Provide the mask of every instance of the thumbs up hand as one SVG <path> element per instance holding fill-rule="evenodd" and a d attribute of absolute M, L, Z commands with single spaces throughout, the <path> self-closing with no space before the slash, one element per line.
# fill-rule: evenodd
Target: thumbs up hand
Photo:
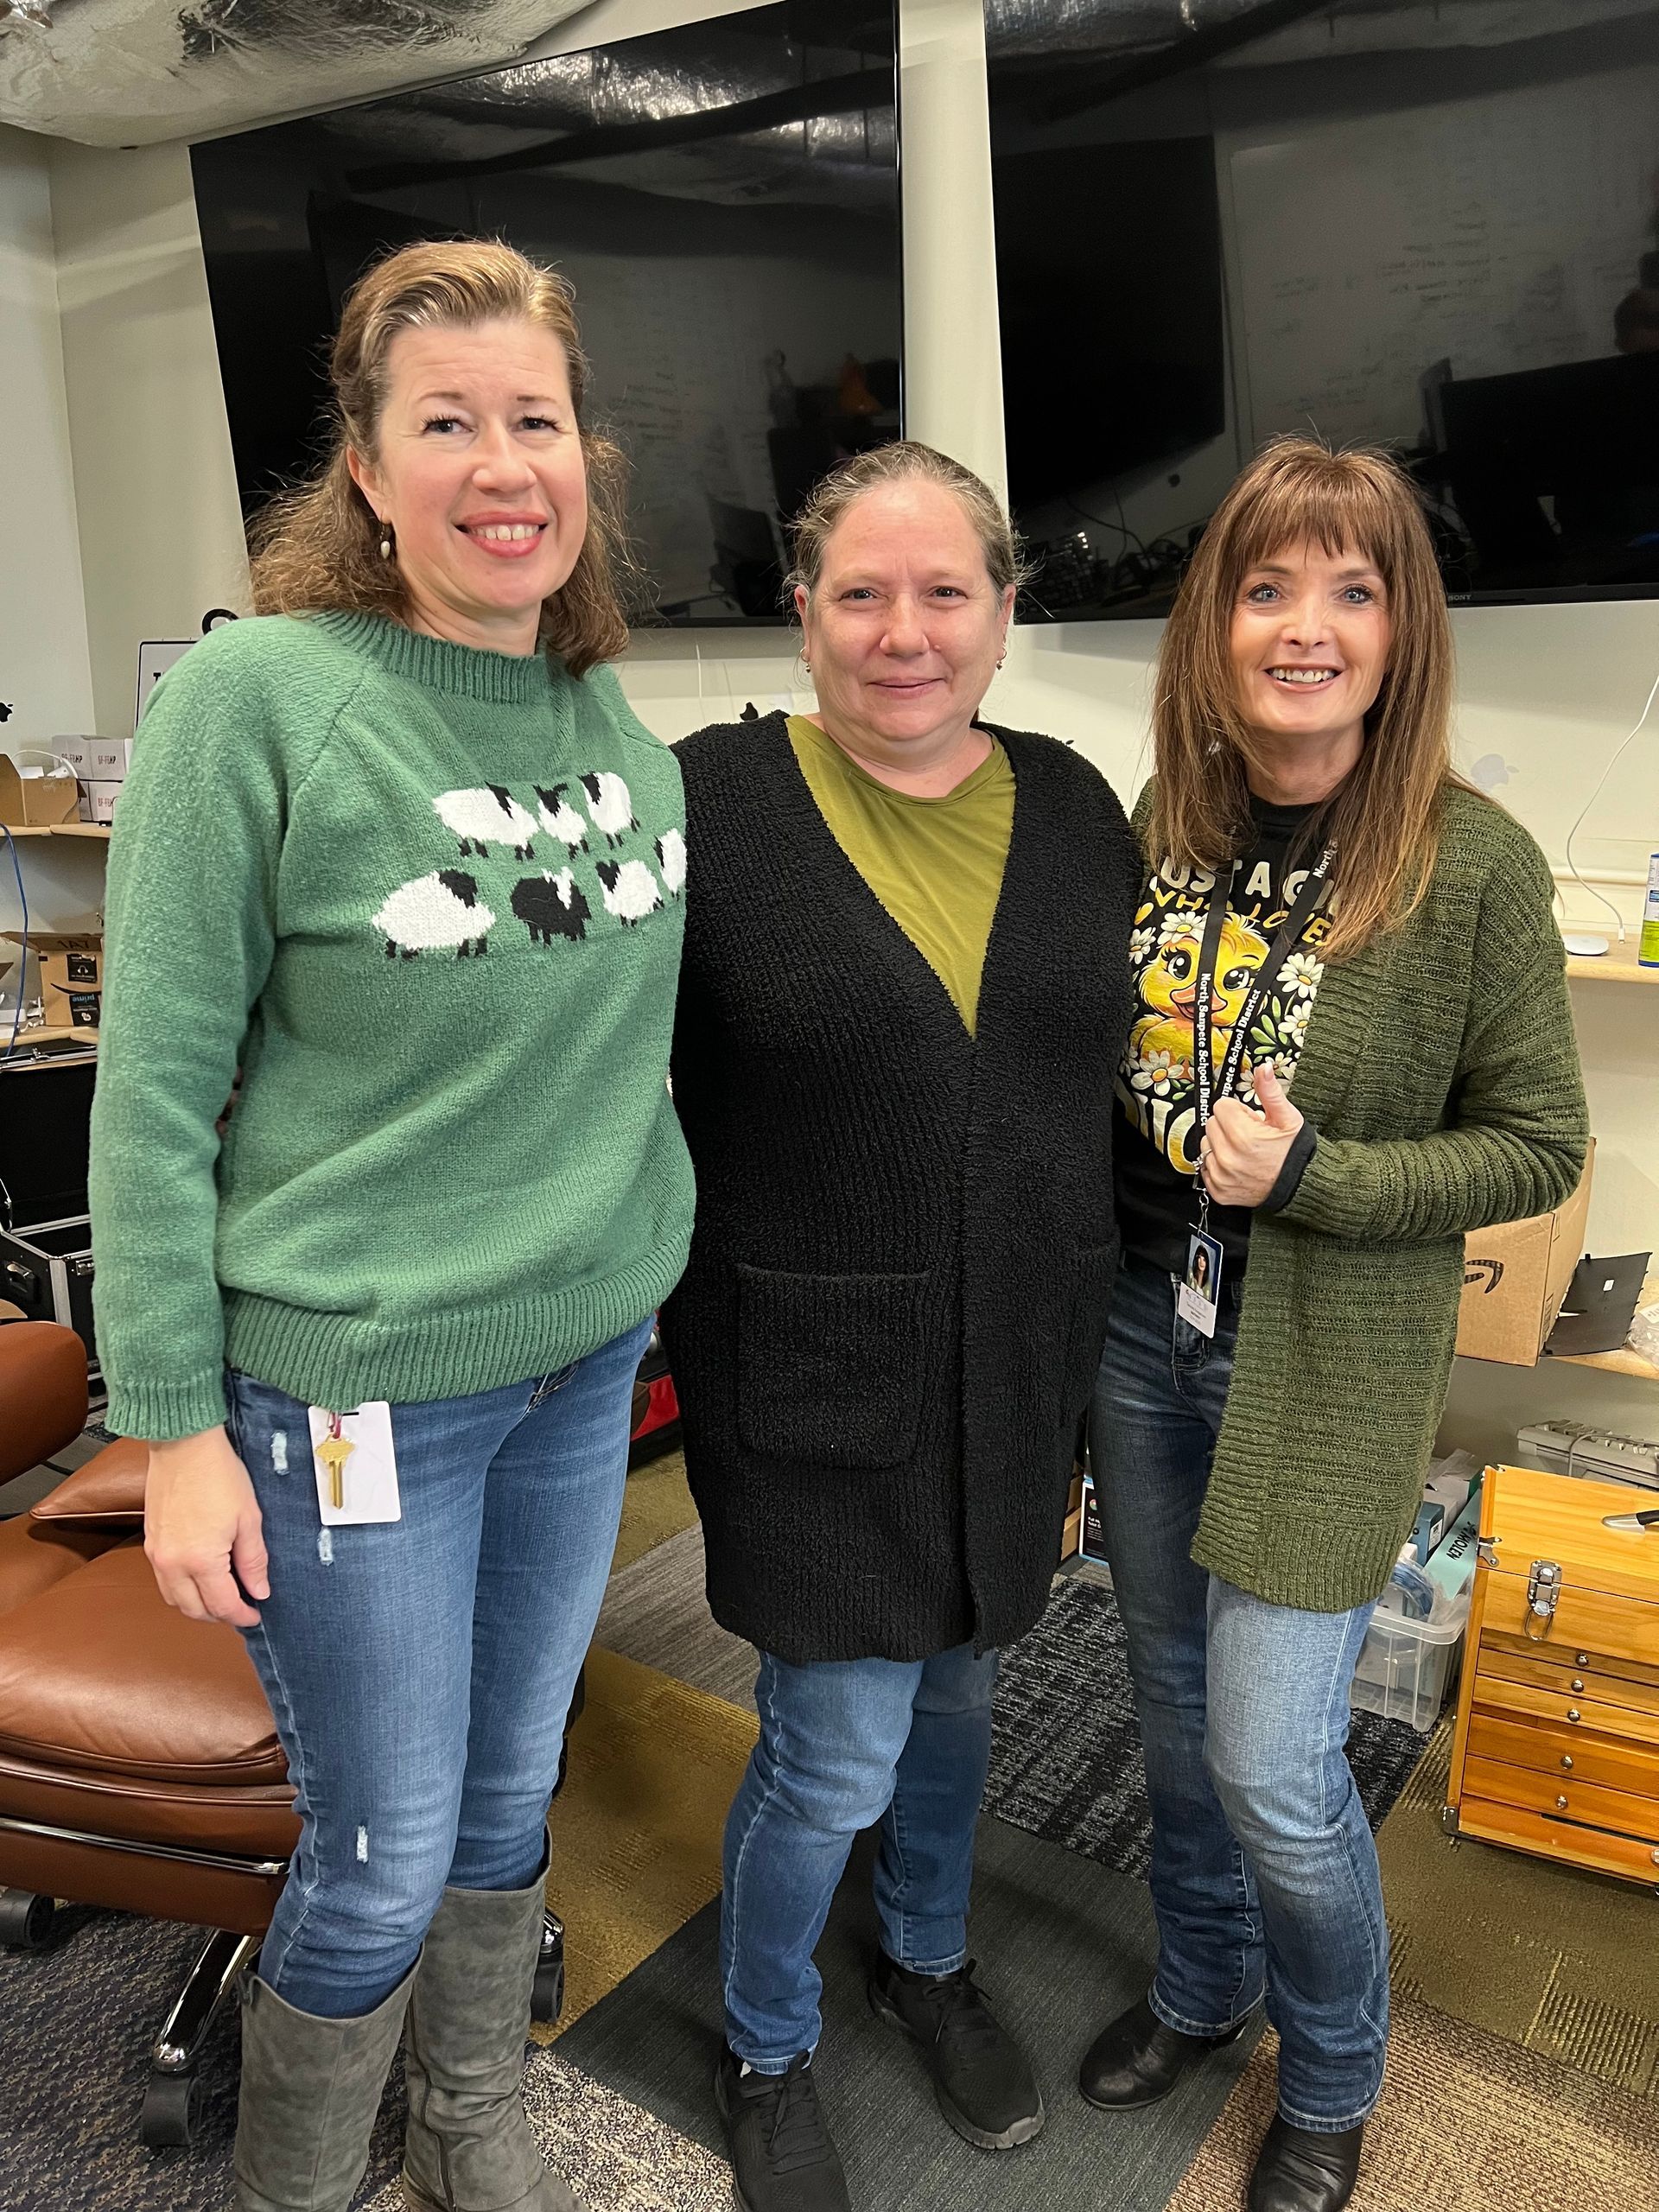
<path fill-rule="evenodd" d="M 1205 1187 L 1217 1203 L 1250 1207 L 1261 1205 L 1272 1190 L 1290 1147 L 1305 1119 L 1292 1103 L 1270 1060 L 1256 1064 L 1251 1076 L 1259 1112 L 1236 1097 L 1223 1098 L 1214 1106 L 1201 1152 Z"/>

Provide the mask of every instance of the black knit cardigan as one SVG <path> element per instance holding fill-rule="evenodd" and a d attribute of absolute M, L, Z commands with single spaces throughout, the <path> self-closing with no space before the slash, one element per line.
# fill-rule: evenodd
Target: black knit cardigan
<path fill-rule="evenodd" d="M 1000 730 L 1017 786 L 1011 842 L 971 1037 L 935 973 L 842 853 L 798 768 L 783 715 L 702 730 L 678 745 L 688 817 L 687 932 L 672 1059 L 673 1093 L 697 1173 L 697 1211 L 689 1268 L 663 1319 L 683 1410 L 688 1472 L 706 1533 L 709 1605 L 721 1624 L 785 1660 L 919 1659 L 970 1640 L 982 1650 L 1009 1643 L 1040 1616 L 1055 1564 L 1075 1438 L 1101 1350 L 1117 1256 L 1110 1167 L 1114 1077 L 1128 1015 L 1127 943 L 1142 868 L 1121 805 L 1094 766 L 1053 740 Z"/>

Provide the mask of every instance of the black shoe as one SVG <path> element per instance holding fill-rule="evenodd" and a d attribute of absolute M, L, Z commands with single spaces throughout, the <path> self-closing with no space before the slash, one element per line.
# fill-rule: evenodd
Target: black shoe
<path fill-rule="evenodd" d="M 820 2106 L 809 2056 L 797 2056 L 783 2076 L 744 2073 L 729 2049 L 724 2049 L 714 2080 L 716 2101 L 726 2126 L 738 2212 L 851 2212 L 845 2176 Z"/>
<path fill-rule="evenodd" d="M 1084 2101 L 1102 2109 L 1130 2109 L 1152 2105 L 1172 2092 L 1184 2074 L 1211 2052 L 1234 2041 L 1248 2023 L 1242 2020 L 1221 2036 L 1210 2037 L 1189 2035 L 1170 2028 L 1159 2019 L 1144 1998 L 1108 2025 L 1096 2038 L 1081 2064 L 1078 2086 Z"/>
<path fill-rule="evenodd" d="M 1263 2142 L 1248 2187 L 1248 2212 L 1340 2212 L 1349 2202 L 1357 2183 L 1363 2129 L 1363 2124 L 1338 2133 L 1315 2133 L 1299 2128 L 1276 2115 Z"/>
<path fill-rule="evenodd" d="M 973 1980 L 973 1964 L 948 1976 L 917 1975 L 882 1955 L 869 1984 L 869 2001 L 877 2017 L 917 2040 L 933 2079 L 939 2108 L 957 2134 L 982 2150 L 1006 2150 L 1031 2141 L 1045 2125 L 1046 2109 L 1029 2063 L 1014 2040 L 995 2019 L 983 1994 Z"/>

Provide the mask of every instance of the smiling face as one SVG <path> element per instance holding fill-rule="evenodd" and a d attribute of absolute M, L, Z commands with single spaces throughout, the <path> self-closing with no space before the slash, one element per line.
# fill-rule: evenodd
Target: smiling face
<path fill-rule="evenodd" d="M 388 389 L 372 457 L 349 452 L 351 474 L 379 518 L 394 525 L 397 569 L 407 594 L 410 626 L 452 642 L 521 655 L 535 652 L 543 601 L 567 583 L 582 550 L 588 522 L 586 474 L 564 349 L 556 338 L 529 320 L 402 330 L 387 356 Z"/>
<path fill-rule="evenodd" d="M 1391 630 L 1386 585 L 1370 556 L 1350 546 L 1332 554 L 1313 542 L 1283 548 L 1245 571 L 1235 600 L 1230 623 L 1230 647 L 1238 702 L 1244 717 L 1277 753 L 1351 751 L 1356 760 L 1363 743 L 1363 721 L 1379 694 L 1389 664 Z"/>
<path fill-rule="evenodd" d="M 993 587 L 980 537 L 961 500 L 949 488 L 924 478 L 901 478 L 866 491 L 848 508 L 825 543 L 821 570 L 811 594 L 799 588 L 795 597 L 822 718 L 830 735 L 853 753 L 897 766 L 922 769 L 960 744 L 978 710 L 1004 646 L 1014 592 Z"/>

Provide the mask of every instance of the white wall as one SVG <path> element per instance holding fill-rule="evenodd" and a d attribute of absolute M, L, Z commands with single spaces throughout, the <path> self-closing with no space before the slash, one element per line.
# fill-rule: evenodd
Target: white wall
<path fill-rule="evenodd" d="M 3 529 L 0 527 L 0 697 L 13 711 L 0 727 L 0 749 L 20 753 L 60 736 L 92 734 L 92 702 L 51 222 L 47 141 L 0 125 L 0 391 L 5 397 L 7 425 Z M 71 926 L 96 907 L 97 877 L 67 841 L 29 841 L 20 842 L 33 920 L 41 926 Z M 16 929 L 22 920 L 10 859 L 0 852 L 0 930 Z M 0 996 L 9 999 L 16 972 L 0 978 Z"/>
<path fill-rule="evenodd" d="M 206 606 L 238 601 L 244 577 L 232 466 L 185 151 L 168 147 L 125 155 L 57 145 L 50 159 L 70 420 L 99 725 L 118 734 L 130 716 L 132 659 L 142 635 L 188 634 Z M 1001 485 L 1002 471 L 995 288 L 980 0 L 905 0 L 901 51 L 905 138 L 907 396 L 911 427 Z M 1497 754 L 1508 779 L 1498 792 L 1560 863 L 1567 830 L 1659 670 L 1659 603 L 1463 612 L 1455 618 L 1461 662 L 1460 747 L 1466 762 Z M 1095 760 L 1128 799 L 1141 779 L 1154 625 L 1135 621 L 1021 631 L 987 704 L 993 719 L 1066 737 Z M 1659 1247 L 1659 989 L 1603 982 L 1574 986 L 1600 1155 L 1590 1232 L 1597 1249 Z M 804 696 L 791 644 L 776 632 L 642 635 L 622 672 L 638 709 L 667 739 L 735 712 L 748 698 L 762 707 Z M 1638 876 L 1659 842 L 1659 712 L 1610 781 L 1575 848 L 1581 867 Z M 727 10 L 677 0 L 602 0 L 543 43 L 569 49 Z M 56 619 L 73 659 L 85 652 L 73 607 Z M 1607 894 L 1631 918 L 1640 904 L 1635 884 L 1610 885 Z M 1567 910 L 1582 925 L 1596 910 L 1574 888 Z"/>

